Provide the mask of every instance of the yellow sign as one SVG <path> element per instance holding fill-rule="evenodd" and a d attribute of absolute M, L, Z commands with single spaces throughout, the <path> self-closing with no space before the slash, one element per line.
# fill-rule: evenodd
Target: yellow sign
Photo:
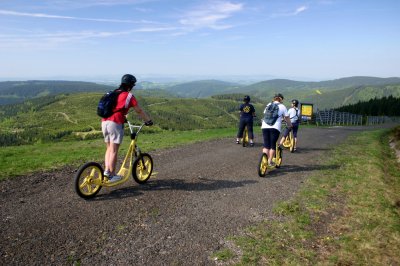
<path fill-rule="evenodd" d="M 308 104 L 304 103 L 302 104 L 301 105 L 301 114 L 302 116 L 306 116 L 311 117 L 313 113 L 313 104 Z"/>

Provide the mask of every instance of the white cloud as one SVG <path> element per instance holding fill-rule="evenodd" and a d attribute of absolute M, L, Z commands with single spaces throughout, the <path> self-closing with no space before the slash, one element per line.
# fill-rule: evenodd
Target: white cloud
<path fill-rule="evenodd" d="M 302 6 L 298 8 L 297 8 L 293 14 L 294 15 L 296 15 L 307 10 L 307 7 L 306 6 Z"/>
<path fill-rule="evenodd" d="M 230 17 L 235 13 L 240 11 L 244 8 L 242 3 L 235 3 L 224 1 L 219 1 L 210 3 L 206 6 L 202 6 L 192 10 L 188 11 L 179 21 L 183 26 L 188 27 L 194 29 L 205 28 L 220 29 L 224 29 L 232 27 L 231 25 L 225 25 L 220 22 Z"/>
<path fill-rule="evenodd" d="M 80 42 L 87 40 L 91 40 L 109 38 L 119 36 L 128 36 L 137 33 L 148 33 L 172 31 L 177 29 L 173 27 L 143 27 L 125 31 L 117 31 L 113 32 L 107 31 L 88 31 L 47 33 L 34 31 L 26 32 L 21 35 L 14 35 L 0 34 L 0 48 L 37 48 L 44 49 L 59 46 L 57 45 L 68 43 L 68 44 Z"/>
<path fill-rule="evenodd" d="M 52 15 L 48 14 L 38 13 L 32 13 L 18 12 L 7 10 L 0 10 L 0 15 L 13 16 L 20 16 L 38 18 L 57 19 L 78 20 L 91 21 L 104 22 L 125 23 L 152 23 L 148 21 L 141 21 L 125 20 L 113 19 L 93 18 L 86 18 L 67 16 Z"/>
<path fill-rule="evenodd" d="M 297 8 L 293 11 L 284 13 L 276 13 L 271 15 L 271 17 L 275 18 L 278 17 L 284 17 L 295 16 L 307 10 L 309 8 L 306 6 L 301 6 Z"/>
<path fill-rule="evenodd" d="M 46 0 L 42 2 L 46 6 L 51 8 L 64 9 L 75 9 L 92 7 L 97 6 L 106 6 L 129 5 L 138 4 L 155 1 L 156 0 Z"/>

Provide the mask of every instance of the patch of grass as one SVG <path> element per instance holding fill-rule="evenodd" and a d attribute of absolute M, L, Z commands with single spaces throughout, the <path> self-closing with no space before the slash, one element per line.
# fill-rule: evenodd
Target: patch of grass
<path fill-rule="evenodd" d="M 77 167 L 85 162 L 92 161 L 104 162 L 105 145 L 102 139 L 94 140 L 72 141 L 67 141 L 52 143 L 38 143 L 31 145 L 1 147 L 0 152 L 0 172 L 2 173 L 0 180 L 14 176 L 22 175 L 38 171 L 54 169 L 67 165 Z M 222 129 L 215 129 L 184 131 L 166 131 L 148 134 L 144 131 L 138 138 L 138 144 L 142 151 L 148 152 L 159 149 L 174 147 L 181 145 L 214 139 L 235 136 L 236 128 L 224 128 Z M 119 154 L 120 157 L 125 156 L 130 140 L 129 136 L 125 136 Z"/>
<path fill-rule="evenodd" d="M 229 249 L 227 247 L 216 252 L 212 255 L 213 260 L 220 261 L 227 261 L 233 258 L 235 254 Z"/>
<path fill-rule="evenodd" d="M 294 199 L 277 204 L 274 209 L 277 218 L 246 229 L 244 236 L 237 236 L 232 239 L 243 254 L 239 265 L 313 265 L 317 264 L 362 265 L 395 265 L 400 264 L 400 182 L 400 167 L 396 160 L 393 152 L 388 146 L 388 131 L 375 131 L 361 133 L 350 138 L 343 144 L 334 149 L 329 159 L 323 163 L 325 167 L 317 175 L 310 177 Z"/>
<path fill-rule="evenodd" d="M 396 150 L 400 150 L 400 126 L 397 126 L 397 127 L 393 129 L 390 133 L 390 137 L 393 142 L 394 142 Z"/>

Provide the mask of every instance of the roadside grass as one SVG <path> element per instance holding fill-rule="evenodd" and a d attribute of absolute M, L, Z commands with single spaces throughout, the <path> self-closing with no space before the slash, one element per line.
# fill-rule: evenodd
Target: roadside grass
<path fill-rule="evenodd" d="M 227 256 L 223 254 L 231 254 L 224 248 L 221 254 L 217 252 L 212 256 L 221 264 L 255 265 L 400 265 L 400 166 L 397 162 L 393 151 L 388 147 L 389 131 L 378 130 L 365 132 L 352 136 L 343 144 L 335 148 L 328 160 L 322 163 L 321 171 L 309 178 L 301 190 L 292 200 L 281 202 L 275 206 L 274 212 L 277 218 L 245 229 L 242 235 L 229 238 L 241 251 L 241 255 Z"/>
<path fill-rule="evenodd" d="M 38 143 L 31 145 L 1 147 L 0 152 L 0 172 L 2 173 L 0 180 L 15 176 L 41 171 L 59 168 L 66 165 L 77 166 L 85 162 L 92 161 L 104 162 L 105 145 L 102 139 L 94 140 L 68 141 L 50 143 Z M 169 148 L 196 142 L 228 137 L 235 137 L 237 128 L 224 128 L 222 129 L 192 130 L 193 131 L 165 131 L 157 133 L 146 134 L 146 130 L 142 132 L 138 138 L 138 144 L 142 151 L 149 152 L 158 149 Z M 124 156 L 129 145 L 130 140 L 129 136 L 125 136 L 119 154 L 120 158 Z"/>

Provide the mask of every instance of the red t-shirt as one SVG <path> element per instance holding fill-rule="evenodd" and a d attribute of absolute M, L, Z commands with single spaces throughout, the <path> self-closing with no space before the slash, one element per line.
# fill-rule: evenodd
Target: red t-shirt
<path fill-rule="evenodd" d="M 130 107 L 133 107 L 138 105 L 136 98 L 129 92 L 125 91 L 119 94 L 116 107 L 112 110 L 115 112 L 111 116 L 107 118 L 103 118 L 102 121 L 108 121 L 106 120 L 112 121 L 118 124 L 123 124 L 125 121 L 125 116 L 128 112 Z"/>

